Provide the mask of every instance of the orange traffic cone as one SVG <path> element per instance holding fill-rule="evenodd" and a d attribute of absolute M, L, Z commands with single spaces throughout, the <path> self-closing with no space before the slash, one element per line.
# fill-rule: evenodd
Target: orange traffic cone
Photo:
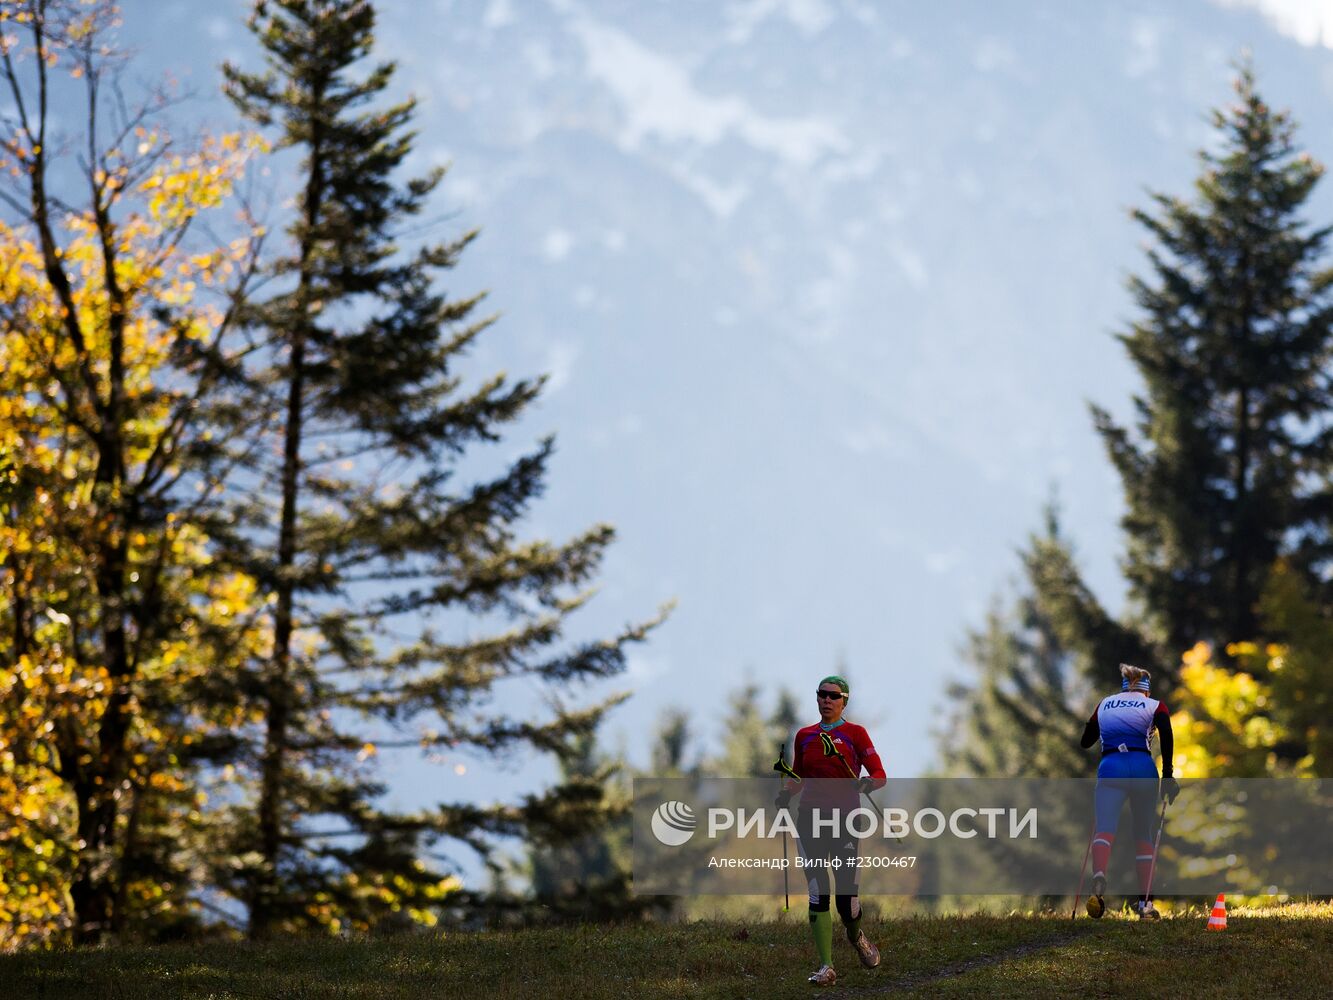
<path fill-rule="evenodd" d="M 1226 907 L 1224 894 L 1219 893 L 1217 897 L 1208 921 L 1207 928 L 1208 931 L 1221 931 L 1226 929 L 1227 925 Z"/>

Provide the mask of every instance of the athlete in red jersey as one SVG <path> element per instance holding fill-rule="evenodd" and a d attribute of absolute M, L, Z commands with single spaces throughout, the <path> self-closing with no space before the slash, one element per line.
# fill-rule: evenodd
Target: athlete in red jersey
<path fill-rule="evenodd" d="M 810 807 L 814 798 L 851 808 L 858 807 L 860 790 L 872 791 L 884 785 L 887 778 L 880 759 L 865 728 L 838 717 L 832 723 L 820 722 L 799 730 L 796 735 L 793 770 L 803 779 L 840 779 L 837 784 L 821 781 L 811 785 L 802 800 L 803 807 Z M 821 698 L 821 711 L 840 713 L 841 706 Z M 824 738 L 826 734 L 833 746 L 836 754 L 830 756 Z M 860 777 L 863 768 L 868 777 Z M 859 780 L 851 781 L 851 776 L 855 774 Z"/>
<path fill-rule="evenodd" d="M 822 721 L 799 730 L 794 741 L 793 769 L 803 782 L 787 781 L 777 800 L 778 808 L 785 808 L 795 794 L 802 796 L 797 817 L 798 843 L 806 866 L 809 894 L 809 918 L 821 966 L 808 980 L 814 985 L 834 985 L 837 976 L 832 965 L 832 932 L 829 869 L 832 865 L 837 886 L 836 907 L 864 967 L 875 968 L 880 962 L 879 952 L 860 929 L 861 916 L 856 863 L 859 852 L 855 837 L 844 828 L 815 835 L 813 817 L 816 810 L 826 817 L 836 811 L 848 812 L 858 807 L 861 794 L 883 786 L 886 778 L 882 763 L 865 729 L 841 717 L 850 692 L 847 682 L 837 675 L 824 678 L 818 685 L 817 702 Z"/>

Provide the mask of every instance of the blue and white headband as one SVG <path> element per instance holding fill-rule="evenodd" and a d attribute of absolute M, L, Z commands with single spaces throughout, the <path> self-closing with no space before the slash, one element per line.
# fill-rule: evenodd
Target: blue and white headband
<path fill-rule="evenodd" d="M 1147 693 L 1150 688 L 1150 681 L 1145 677 L 1131 683 L 1127 677 L 1122 680 L 1122 691 L 1140 691 Z"/>

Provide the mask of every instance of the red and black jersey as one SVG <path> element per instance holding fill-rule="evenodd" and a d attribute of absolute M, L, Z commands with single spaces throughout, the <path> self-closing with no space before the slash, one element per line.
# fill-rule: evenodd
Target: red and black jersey
<path fill-rule="evenodd" d="M 818 779 L 809 789 L 822 802 L 845 799 L 849 801 L 860 798 L 854 781 L 864 772 L 873 780 L 875 789 L 883 786 L 886 775 L 880 758 L 866 730 L 858 725 L 845 720 L 827 730 L 819 723 L 803 728 L 797 732 L 794 743 L 793 770 L 803 779 Z M 802 790 L 802 786 L 788 779 L 787 788 L 793 792 Z M 812 794 L 802 794 L 803 805 L 811 805 Z"/>

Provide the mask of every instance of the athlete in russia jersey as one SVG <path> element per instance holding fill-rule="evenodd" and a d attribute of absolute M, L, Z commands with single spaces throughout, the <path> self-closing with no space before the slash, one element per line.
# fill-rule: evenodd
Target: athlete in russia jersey
<path fill-rule="evenodd" d="M 1111 751 L 1119 753 L 1132 752 L 1149 753 L 1149 743 L 1153 729 L 1160 727 L 1163 732 L 1169 732 L 1169 712 L 1164 702 L 1135 692 L 1124 692 L 1108 696 L 1101 701 L 1088 722 L 1083 739 L 1084 747 L 1090 747 L 1100 737 L 1107 760 Z"/>
<path fill-rule="evenodd" d="M 1130 803 L 1136 850 L 1136 864 L 1141 896 L 1135 908 L 1142 918 L 1151 919 L 1158 917 L 1149 896 L 1155 861 L 1155 846 L 1151 832 L 1158 792 L 1171 802 L 1180 788 L 1173 776 L 1173 738 L 1169 711 L 1162 701 L 1149 697 L 1150 675 L 1146 670 L 1122 663 L 1122 692 L 1102 699 L 1086 724 L 1080 745 L 1090 749 L 1100 738 L 1102 751 L 1095 794 L 1095 832 L 1089 849 L 1093 862 L 1093 890 L 1087 902 L 1088 913 L 1098 919 L 1104 911 L 1103 895 L 1106 884 L 1106 870 L 1124 802 Z M 1160 786 L 1149 743 L 1154 729 L 1158 731 L 1162 761 L 1162 775 Z"/>

